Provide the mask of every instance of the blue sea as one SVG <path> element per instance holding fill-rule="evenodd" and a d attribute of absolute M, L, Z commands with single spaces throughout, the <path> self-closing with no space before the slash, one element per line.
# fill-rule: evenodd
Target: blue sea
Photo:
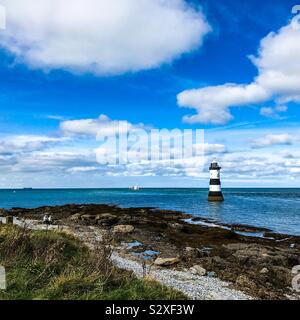
<path fill-rule="evenodd" d="M 154 207 L 162 209 L 166 209 L 179 210 L 200 217 L 210 218 L 217 223 L 231 223 L 251 225 L 259 227 L 266 227 L 276 232 L 289 234 L 300 235 L 300 189 L 224 189 L 225 203 L 209 203 L 207 200 L 207 189 L 143 189 L 137 192 L 126 189 L 47 189 L 39 190 L 35 189 L 33 190 L 0 190 L 0 207 L 4 208 L 21 207 L 31 208 L 48 205 L 79 204 L 87 204 L 91 203 L 104 204 L 111 204 L 118 205 L 122 207 Z"/>

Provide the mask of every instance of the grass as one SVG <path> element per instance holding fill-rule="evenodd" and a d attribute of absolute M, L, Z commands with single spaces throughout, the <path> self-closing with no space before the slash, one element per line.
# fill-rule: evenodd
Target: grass
<path fill-rule="evenodd" d="M 9 300 L 37 300 L 116 300 L 123 299 L 128 300 L 185 299 L 184 295 L 153 281 L 144 279 L 137 279 L 132 273 L 115 268 L 109 258 L 111 253 L 107 246 L 100 247 L 96 250 L 91 251 L 78 240 L 66 234 L 52 231 L 32 231 L 14 226 L 0 225 L 0 264 L 6 268 L 7 286 L 7 291 L 0 290 L 0 299 Z"/>

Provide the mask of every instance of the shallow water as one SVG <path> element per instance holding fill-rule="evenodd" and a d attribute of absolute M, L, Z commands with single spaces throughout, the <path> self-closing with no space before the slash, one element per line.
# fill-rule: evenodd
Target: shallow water
<path fill-rule="evenodd" d="M 47 205 L 59 205 L 71 203 L 79 204 L 96 203 L 100 204 L 102 203 L 118 205 L 124 207 L 156 207 L 162 209 L 167 209 L 178 210 L 190 213 L 196 216 L 208 218 L 217 223 L 229 223 L 244 224 L 268 228 L 276 232 L 291 234 L 300 235 L 300 189 L 224 189 L 225 203 L 209 203 L 207 200 L 207 189 L 143 189 L 137 192 L 126 189 L 55 189 L 47 190 L 43 190 L 0 190 L 0 207 L 4 208 L 19 207 L 23 207 L 32 208 Z"/>

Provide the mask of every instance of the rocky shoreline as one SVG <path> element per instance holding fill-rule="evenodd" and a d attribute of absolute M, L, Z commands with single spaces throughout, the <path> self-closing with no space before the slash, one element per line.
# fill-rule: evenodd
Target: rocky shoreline
<path fill-rule="evenodd" d="M 199 218 L 179 212 L 149 208 L 120 208 L 116 206 L 102 205 L 64 205 L 66 206 L 44 207 L 33 209 L 14 208 L 10 210 L 0 210 L 0 216 L 11 216 L 37 222 L 47 213 L 52 215 L 56 226 L 66 228 L 73 234 L 78 236 L 91 246 L 101 242 L 111 245 L 120 261 L 135 262 L 142 267 L 143 276 L 176 272 L 177 277 L 190 275 L 186 282 L 185 288 L 193 287 L 198 280 L 199 286 L 194 291 L 200 290 L 206 283 L 222 285 L 216 281 L 224 281 L 230 285 L 231 293 L 217 289 L 214 294 L 218 299 L 227 294 L 227 298 L 234 297 L 234 293 L 241 291 L 245 293 L 244 298 L 250 296 L 256 299 L 299 299 L 299 295 L 292 290 L 292 268 L 300 263 L 300 237 L 280 234 L 275 234 L 270 230 L 251 226 L 233 225 L 216 225 L 213 221 Z M 196 294 L 192 298 L 202 298 L 206 295 Z M 88 232 L 93 229 L 93 236 Z"/>

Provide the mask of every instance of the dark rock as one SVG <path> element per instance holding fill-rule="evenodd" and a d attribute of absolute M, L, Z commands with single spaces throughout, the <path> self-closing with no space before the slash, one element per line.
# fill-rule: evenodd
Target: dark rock
<path fill-rule="evenodd" d="M 168 226 L 173 229 L 181 231 L 185 230 L 184 229 L 184 225 L 177 223 L 169 223 Z"/>
<path fill-rule="evenodd" d="M 285 266 L 291 264 L 297 263 L 298 256 L 290 253 L 286 250 L 278 248 L 276 249 L 258 245 L 256 244 L 231 244 L 229 245 L 225 245 L 224 248 L 230 251 L 233 257 L 240 263 L 244 265 L 251 266 L 258 266 L 271 264 L 277 266 Z"/>
<path fill-rule="evenodd" d="M 270 280 L 273 284 L 290 287 L 291 285 L 293 276 L 290 269 L 284 267 L 278 266 L 272 266 L 270 270 L 271 275 Z"/>
<path fill-rule="evenodd" d="M 6 216 L 7 215 L 7 211 L 4 209 L 0 208 L 0 216 Z"/>
<path fill-rule="evenodd" d="M 225 260 L 218 256 L 214 256 L 213 258 L 212 256 L 212 262 L 220 269 L 221 269 L 225 268 L 227 264 Z"/>
<path fill-rule="evenodd" d="M 70 219 L 70 220 L 75 222 L 81 220 L 81 214 L 75 214 L 71 216 Z"/>
<path fill-rule="evenodd" d="M 95 220 L 96 220 L 98 225 L 109 226 L 110 226 L 118 222 L 118 218 L 114 215 L 107 213 L 103 213 L 105 214 L 100 214 L 96 216 Z"/>
<path fill-rule="evenodd" d="M 93 215 L 87 214 L 85 214 L 81 216 L 81 219 L 86 221 L 89 220 L 95 220 L 95 216 Z"/>
<path fill-rule="evenodd" d="M 238 243 L 234 243 L 234 244 L 223 245 L 224 249 L 225 247 L 226 249 L 231 251 L 244 250 L 249 248 L 249 244 Z"/>
<path fill-rule="evenodd" d="M 256 284 L 245 275 L 240 275 L 236 280 L 236 284 L 240 286 L 240 287 L 244 289 L 247 288 L 252 289 L 256 288 Z"/>
<path fill-rule="evenodd" d="M 198 248 L 186 247 L 184 250 L 183 254 L 183 258 L 186 260 L 192 260 L 196 258 L 200 257 L 200 250 Z"/>

